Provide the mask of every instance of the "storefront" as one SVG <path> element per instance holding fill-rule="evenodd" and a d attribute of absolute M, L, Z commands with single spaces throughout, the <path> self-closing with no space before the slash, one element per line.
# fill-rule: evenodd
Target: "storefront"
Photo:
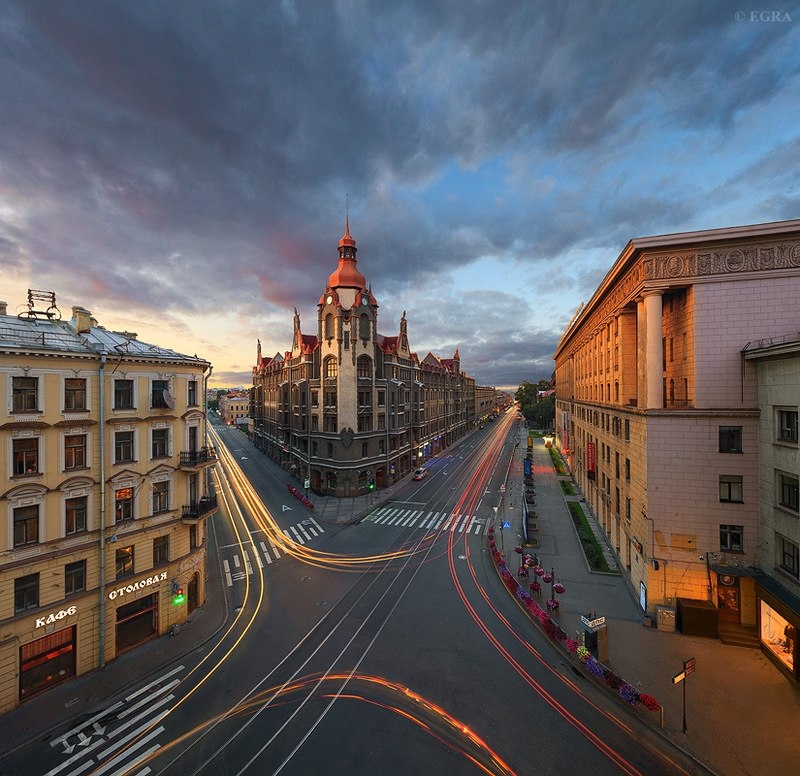
<path fill-rule="evenodd" d="M 797 633 L 800 628 L 800 600 L 772 578 L 765 576 L 759 579 L 756 588 L 758 604 L 758 636 L 762 649 L 770 660 L 781 670 L 796 681 L 800 681 L 800 671 L 798 665 Z"/>
<path fill-rule="evenodd" d="M 159 593 L 154 593 L 129 603 L 119 606 L 116 611 L 116 654 L 118 655 L 158 635 L 158 613 Z"/>
<path fill-rule="evenodd" d="M 39 638 L 20 647 L 20 669 L 19 694 L 20 702 L 41 691 L 48 689 L 58 683 L 76 675 L 76 626 L 71 626 Z"/>

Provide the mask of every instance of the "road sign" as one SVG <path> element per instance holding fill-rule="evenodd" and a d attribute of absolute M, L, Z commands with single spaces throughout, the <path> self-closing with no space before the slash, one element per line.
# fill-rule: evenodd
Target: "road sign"
<path fill-rule="evenodd" d="M 696 666 L 696 662 L 695 658 L 691 658 L 683 662 L 684 672 L 687 676 L 695 671 Z"/>
<path fill-rule="evenodd" d="M 673 676 L 673 684 L 676 684 L 685 679 L 686 675 L 686 671 L 683 671 Z"/>
<path fill-rule="evenodd" d="M 510 521 L 502 521 L 502 529 L 509 529 L 511 528 L 511 524 Z"/>
<path fill-rule="evenodd" d="M 506 491 L 506 486 L 501 484 L 499 493 L 505 493 Z"/>
<path fill-rule="evenodd" d="M 305 489 L 309 489 L 310 487 L 310 479 L 308 478 L 307 477 L 304 481 L 304 487 Z"/>

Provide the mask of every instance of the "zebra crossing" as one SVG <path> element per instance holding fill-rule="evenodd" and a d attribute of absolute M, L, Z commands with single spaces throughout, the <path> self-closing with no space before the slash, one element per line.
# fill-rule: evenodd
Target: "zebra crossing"
<path fill-rule="evenodd" d="M 224 559 L 222 563 L 227 586 L 231 587 L 235 582 L 243 580 L 247 575 L 252 575 L 254 562 L 259 569 L 269 565 L 280 559 L 284 550 L 275 543 L 270 536 L 263 540 L 254 540 L 248 549 L 244 549 L 241 559 L 238 553 Z M 309 541 L 320 535 L 324 530 L 312 517 L 295 525 L 282 529 L 282 533 L 293 543 L 305 545 Z"/>
<path fill-rule="evenodd" d="M 180 665 L 126 696 L 124 701 L 119 701 L 49 742 L 55 756 L 66 758 L 47 771 L 46 776 L 72 776 L 88 771 L 94 774 L 136 773 L 141 776 L 151 772 L 146 762 L 162 745 L 154 741 L 165 729 L 161 722 L 169 713 L 176 696 L 173 691 L 180 681 L 176 676 L 185 669 Z"/>
<path fill-rule="evenodd" d="M 377 524 L 420 529 L 430 531 L 482 534 L 487 528 L 487 520 L 474 515 L 407 509 L 389 506 L 378 508 L 365 518 L 363 522 L 371 522 Z"/>

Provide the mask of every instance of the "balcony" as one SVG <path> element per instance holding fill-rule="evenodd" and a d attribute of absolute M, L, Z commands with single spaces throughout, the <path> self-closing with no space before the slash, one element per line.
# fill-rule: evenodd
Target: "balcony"
<path fill-rule="evenodd" d="M 199 450 L 189 451 L 181 451 L 180 456 L 180 468 L 183 470 L 195 470 L 215 463 L 217 459 L 213 447 L 206 447 Z"/>
<path fill-rule="evenodd" d="M 202 497 L 198 502 L 183 506 L 181 518 L 182 522 L 190 524 L 195 524 L 217 510 L 217 495 Z"/>

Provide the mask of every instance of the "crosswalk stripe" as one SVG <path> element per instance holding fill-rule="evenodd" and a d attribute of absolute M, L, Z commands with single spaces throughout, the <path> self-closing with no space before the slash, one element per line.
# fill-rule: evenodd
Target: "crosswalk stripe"
<path fill-rule="evenodd" d="M 387 523 L 389 525 L 393 525 L 397 523 L 402 519 L 406 512 L 398 509 L 398 514 L 394 515 Z"/>
<path fill-rule="evenodd" d="M 237 569 L 241 567 L 241 564 L 238 555 L 233 555 L 234 564 Z"/>
<path fill-rule="evenodd" d="M 305 543 L 303 539 L 295 528 L 294 526 L 290 526 L 289 530 L 293 533 L 294 533 L 297 542 L 302 545 Z M 288 534 L 286 531 L 284 533 Z"/>
<path fill-rule="evenodd" d="M 395 513 L 400 510 L 395 509 L 391 509 L 384 515 L 379 519 L 374 522 L 381 524 L 385 524 Z"/>
<path fill-rule="evenodd" d="M 466 530 L 467 533 L 469 533 L 471 522 L 474 518 L 474 516 L 467 516 L 467 518 L 461 528 L 460 531 L 462 531 Z"/>
<path fill-rule="evenodd" d="M 439 530 L 440 527 L 444 519 L 446 518 L 447 514 L 445 513 L 441 513 L 441 515 L 438 520 L 437 520 L 435 525 L 433 525 L 433 530 Z"/>
<path fill-rule="evenodd" d="M 268 564 L 272 564 L 272 559 L 269 553 L 268 549 L 266 545 L 262 540 L 260 544 L 265 558 Z"/>
<path fill-rule="evenodd" d="M 297 528 L 301 532 L 302 532 L 305 537 L 306 540 L 310 540 L 312 538 L 306 531 L 302 525 L 303 524 L 299 524 L 298 523 Z"/>
<path fill-rule="evenodd" d="M 275 559 L 279 559 L 281 556 L 279 551 L 277 547 L 271 538 L 269 540 L 270 547 L 272 548 Z"/>
<path fill-rule="evenodd" d="M 230 565 L 228 560 L 224 558 L 223 562 L 223 566 L 227 584 L 229 587 L 233 585 L 230 569 Z"/>
<path fill-rule="evenodd" d="M 413 526 L 416 521 L 421 513 L 422 512 L 413 511 L 407 520 L 403 523 L 403 527 L 409 526 Z"/>
<path fill-rule="evenodd" d="M 428 514 L 430 519 L 425 522 L 422 527 L 426 529 L 431 529 L 439 517 L 440 513 L 438 512 Z"/>
<path fill-rule="evenodd" d="M 249 556 L 246 550 L 244 550 L 244 558 L 247 571 L 248 575 L 252 575 L 253 571 L 252 565 L 251 565 L 250 561 Z"/>
<path fill-rule="evenodd" d="M 260 555 L 257 550 L 258 549 L 254 547 L 254 556 L 258 565 L 259 569 L 263 569 L 263 563 L 261 559 Z"/>
<path fill-rule="evenodd" d="M 455 532 L 456 528 L 461 520 L 462 516 L 460 515 L 456 515 L 454 520 L 450 528 L 450 532 Z"/>
<path fill-rule="evenodd" d="M 311 521 L 320 534 L 324 533 L 324 529 L 315 521 L 313 517 L 308 519 Z"/>
<path fill-rule="evenodd" d="M 447 530 L 450 524 L 454 517 L 454 515 L 449 515 L 443 525 L 441 526 L 441 530 L 443 531 Z"/>

